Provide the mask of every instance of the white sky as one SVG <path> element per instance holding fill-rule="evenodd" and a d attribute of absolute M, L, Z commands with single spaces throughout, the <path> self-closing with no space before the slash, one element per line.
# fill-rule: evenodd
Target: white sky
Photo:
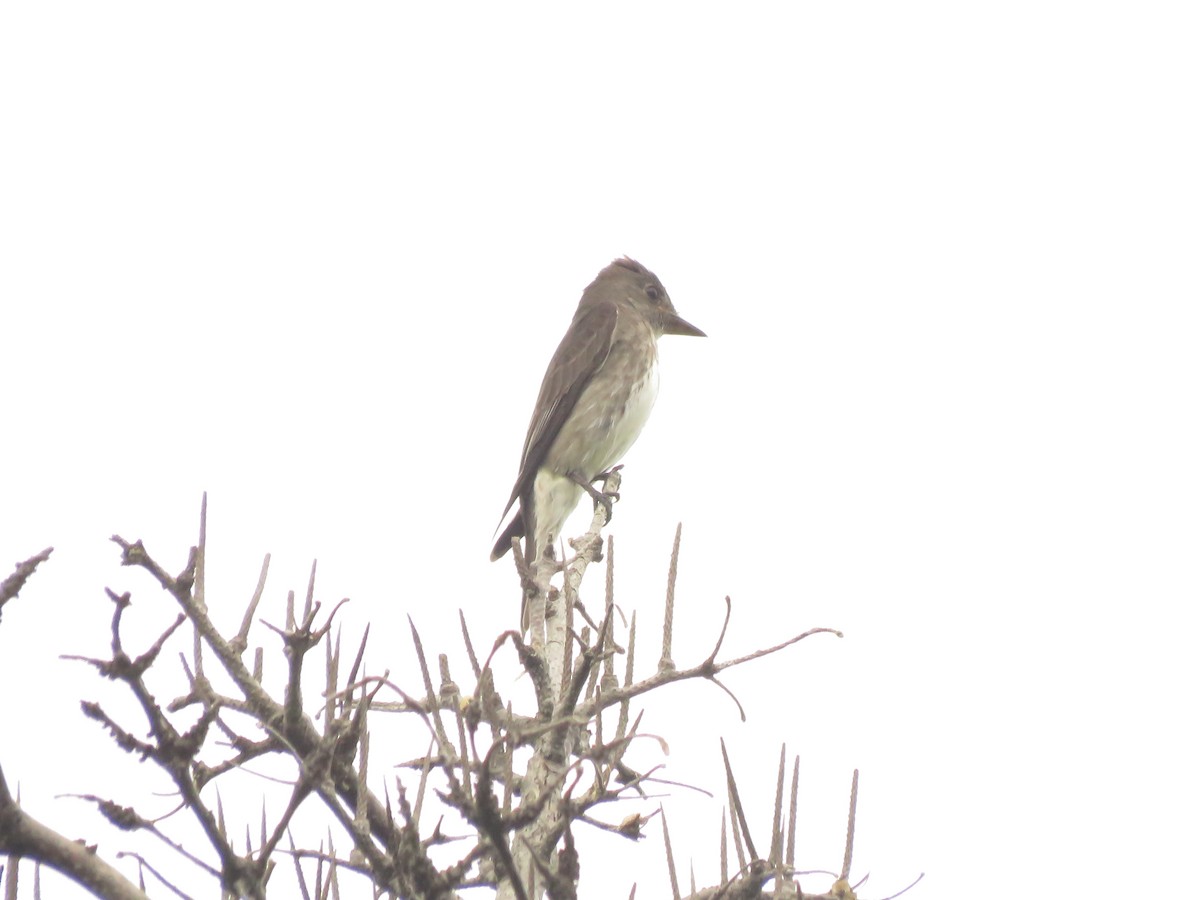
<path fill-rule="evenodd" d="M 78 714 L 78 699 L 116 696 L 61 653 L 104 653 L 110 609 L 102 588 L 135 590 L 135 612 L 155 626 L 174 614 L 144 576 L 119 568 L 110 533 L 138 539 L 178 570 L 195 538 L 201 491 L 210 492 L 210 600 L 223 622 L 237 623 L 265 551 L 275 554 L 264 613 L 275 616 L 317 557 L 319 598 L 351 597 L 347 633 L 372 622 L 372 667 L 412 677 L 406 614 L 462 669 L 455 610 L 466 609 L 479 643 L 517 621 L 518 595 L 512 565 L 487 562 L 540 378 L 583 288 L 612 257 L 628 253 L 658 272 L 680 312 L 711 337 L 663 339 L 660 403 L 628 462 L 615 522 L 619 598 L 651 627 L 658 619 L 673 526 L 684 521 L 677 661 L 706 656 L 729 593 L 735 604 L 728 651 L 740 653 L 818 624 L 845 630 L 728 676 L 750 722 L 713 686 L 683 685 L 648 703 L 644 728 L 671 741 L 665 776 L 721 790 L 720 735 L 757 803 L 759 843 L 765 845 L 779 742 L 801 755 L 804 867 L 838 867 L 850 770 L 863 769 L 855 874 L 872 874 L 861 896 L 883 898 L 925 871 L 917 896 L 994 898 L 1030 887 L 1053 897 L 1196 891 L 1200 740 L 1195 722 L 1200 528 L 1200 273 L 1200 15 L 1191 3 L 818 4 L 577 8 L 294 4 L 41 4 L 0 6 L 0 571 L 51 544 L 57 551 L 0 621 L 0 762 L 34 814 L 115 854 L 129 839 L 102 832 L 87 806 L 54 795 L 107 791 L 129 802 L 143 772 Z M 618 864 L 585 875 L 585 897 L 664 894 L 656 828 L 642 846 L 600 841 Z M 679 791 L 667 802 L 676 852 L 712 884 L 720 806 Z"/>

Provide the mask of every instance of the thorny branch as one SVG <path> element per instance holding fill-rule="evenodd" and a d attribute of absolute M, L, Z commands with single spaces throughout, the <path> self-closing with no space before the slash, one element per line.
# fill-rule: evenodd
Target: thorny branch
<path fill-rule="evenodd" d="M 481 665 L 461 611 L 459 621 L 474 688 L 465 694 L 452 676 L 449 656 L 438 654 L 439 684 L 435 684 L 420 634 L 410 618 L 411 641 L 424 683 L 413 695 L 365 668 L 366 633 L 344 679 L 341 675 L 341 636 L 332 629 L 343 599 L 322 617 L 313 568 L 299 615 L 289 593 L 284 627 L 261 621 L 277 638 L 287 674 L 281 687 L 264 681 L 262 648 L 256 648 L 252 668 L 242 661 L 254 638 L 253 623 L 265 593 L 269 555 L 236 632 L 225 638 L 214 623 L 204 596 L 207 501 L 201 511 L 200 542 L 179 574 L 173 575 L 138 542 L 115 536 L 124 564 L 146 570 L 180 607 L 180 616 L 138 656 L 125 652 L 121 627 L 132 597 L 108 592 L 114 605 L 110 659 L 72 656 L 126 687 L 137 700 L 149 730 L 145 738 L 95 703 L 84 704 L 85 713 L 102 724 L 119 746 L 161 767 L 173 781 L 181 810 L 199 822 L 209 850 L 199 854 L 168 838 L 156 821 L 101 797 L 87 796 L 119 827 L 150 832 L 231 896 L 264 897 L 278 855 L 292 859 L 304 897 L 326 897 L 339 891 L 337 874 L 369 879 L 378 893 L 405 898 L 448 898 L 467 887 L 492 886 L 503 898 L 574 897 L 581 870 L 570 828 L 576 821 L 636 841 L 657 810 L 607 822 L 595 812 L 616 800 L 645 797 L 648 784 L 673 785 L 656 776 L 658 767 L 639 773 L 624 758 L 635 738 L 662 740 L 641 731 L 641 713 L 630 723 L 630 700 L 675 682 L 705 678 L 733 696 L 717 676 L 728 669 L 778 652 L 802 639 L 833 629 L 816 628 L 736 659 L 717 660 L 733 608 L 727 596 L 725 619 L 710 655 L 695 666 L 677 668 L 670 656 L 680 535 L 677 531 L 668 577 L 663 655 L 654 674 L 635 680 L 636 612 L 622 637 L 617 634 L 612 541 L 602 554 L 603 510 L 598 509 L 588 533 L 571 544 L 576 553 L 552 568 L 561 575 L 562 587 L 539 584 L 530 570 L 522 574 L 524 585 L 561 593 L 553 604 L 539 597 L 536 612 L 557 611 L 537 622 L 548 630 L 530 644 L 517 630 L 502 633 Z M 223 808 L 208 788 L 255 762 L 289 758 L 296 767 L 290 794 L 269 824 L 264 806 L 257 842 L 246 832 L 244 852 L 237 852 Z M 381 797 L 369 785 L 370 716 L 388 712 L 419 716 L 431 742 L 426 755 L 399 764 L 418 779 L 414 804 L 400 779 Z M 778 800 L 769 861 L 747 859 L 735 876 L 692 896 L 754 896 L 770 878 L 791 879 L 796 815 L 794 793 L 786 865 Z M 279 846 L 309 798 L 324 806 L 354 849 L 349 859 L 336 853 L 332 831 L 317 849 Z M 147 680 L 163 668 L 162 651 L 186 621 L 194 635 L 193 662 L 179 658 L 189 687 L 183 696 L 163 704 Z M 14 839 L 29 823 L 0 779 L 0 848 L 55 864 L 53 846 Z M 536 710 L 519 714 L 497 689 L 494 663 L 508 646 L 535 690 Z M 305 698 L 309 652 L 324 647 L 324 689 L 318 704 L 323 730 L 318 731 Z M 608 561 L 603 608 L 590 611 L 580 592 L 590 563 Z M 422 811 L 431 793 L 468 828 L 456 839 L 442 832 L 442 819 L 422 827 Z M 18 589 L 48 551 L 24 563 L 0 587 L 0 604 Z M 143 896 L 112 869 L 119 886 L 94 888 L 98 896 Z M 734 840 L 751 848 L 749 825 L 738 800 Z M 215 689 L 203 656 L 215 659 L 232 689 Z M 468 846 L 452 860 L 436 861 L 435 849 L 464 839 Z M 173 891 L 188 895 L 156 869 L 137 856 L 138 864 Z M 616 732 L 605 735 L 604 711 L 618 706 Z M 624 679 L 618 684 L 614 660 L 625 654 Z M 621 477 L 614 471 L 604 488 L 615 495 Z M 396 693 L 399 703 L 378 699 L 384 687 Z M 559 656 L 551 660 L 545 650 L 557 641 Z M 517 749 L 533 755 L 519 767 Z M 191 709 L 187 724 L 175 719 Z"/>
<path fill-rule="evenodd" d="M 26 560 L 17 564 L 12 574 L 0 582 L 0 613 L 7 602 L 15 598 L 28 579 L 34 572 L 39 564 L 47 561 L 53 551 L 51 546 Z"/>

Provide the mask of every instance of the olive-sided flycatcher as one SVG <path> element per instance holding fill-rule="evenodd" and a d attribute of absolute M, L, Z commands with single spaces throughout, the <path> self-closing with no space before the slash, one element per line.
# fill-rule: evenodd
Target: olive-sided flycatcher
<path fill-rule="evenodd" d="M 510 549 L 512 537 L 525 537 L 525 558 L 532 563 L 553 544 L 585 491 L 599 499 L 591 484 L 601 474 L 617 463 L 635 442 L 649 415 L 657 394 L 657 338 L 664 334 L 705 336 L 703 332 L 680 317 L 657 276 L 627 256 L 608 265 L 584 291 L 571 324 L 549 363 L 528 429 L 518 475 L 504 515 L 519 501 L 518 510 L 495 544 L 490 558 L 497 560 Z"/>

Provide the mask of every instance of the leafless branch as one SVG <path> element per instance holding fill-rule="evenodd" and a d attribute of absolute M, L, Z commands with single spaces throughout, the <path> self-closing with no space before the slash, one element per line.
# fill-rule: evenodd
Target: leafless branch
<path fill-rule="evenodd" d="M 421 685 L 411 692 L 366 666 L 367 628 L 348 667 L 337 622 L 344 598 L 323 615 L 314 562 L 301 600 L 289 592 L 281 627 L 260 611 L 267 596 L 268 554 L 236 630 L 226 638 L 212 619 L 206 595 L 207 504 L 204 500 L 198 543 L 177 575 L 136 542 L 114 536 L 123 564 L 145 570 L 178 607 L 179 616 L 138 654 L 125 649 L 123 625 L 132 597 L 108 591 L 113 607 L 109 655 L 73 656 L 128 690 L 145 722 L 133 725 L 94 702 L 82 707 L 122 748 L 158 766 L 171 778 L 180 811 L 198 823 L 208 846 L 200 853 L 173 840 L 158 822 L 111 800 L 85 795 L 119 829 L 150 831 L 229 895 L 262 898 L 275 861 L 290 858 L 301 897 L 338 898 L 340 870 L 366 878 L 383 895 L 448 900 L 469 887 L 489 887 L 505 900 L 574 900 L 582 868 L 571 828 L 580 823 L 628 840 L 640 840 L 658 810 L 635 809 L 618 822 L 598 817 L 602 804 L 645 803 L 667 787 L 697 788 L 661 779 L 660 766 L 633 765 L 625 756 L 636 738 L 666 741 L 642 730 L 644 711 L 632 711 L 632 700 L 679 681 L 706 678 L 741 705 L 719 676 L 726 670 L 774 654 L 814 634 L 841 632 L 818 627 L 738 658 L 719 660 L 732 614 L 731 599 L 710 653 L 697 665 L 680 669 L 672 657 L 672 635 L 686 604 L 675 605 L 682 527 L 676 529 L 668 572 L 661 656 L 652 675 L 636 679 L 637 613 L 618 612 L 613 539 L 604 542 L 605 511 L 597 507 L 590 529 L 557 559 L 538 560 L 535 572 L 514 552 L 521 586 L 534 617 L 530 636 L 513 628 L 497 637 L 481 665 L 463 610 L 458 618 L 469 667 L 426 645 L 410 617 L 410 655 L 419 665 Z M 751 833 L 749 813 L 721 742 L 738 871 L 728 874 L 726 832 L 721 828 L 719 884 L 698 890 L 692 871 L 690 898 L 755 898 L 772 878 L 777 897 L 848 897 L 857 782 L 856 775 L 843 871 L 828 895 L 803 895 L 795 881 L 798 759 L 784 821 L 785 748 L 780 754 L 767 859 L 759 858 Z M 292 760 L 297 770 L 286 778 L 261 774 L 292 789 L 270 816 L 265 802 L 253 828 L 227 813 L 219 792 L 235 770 L 252 774 L 257 760 Z M 423 755 L 396 763 L 370 724 L 388 713 L 418 717 L 430 739 Z M 14 839 L 29 823 L 0 777 L 0 849 L 53 864 L 53 848 Z M 512 653 L 533 690 L 534 710 L 522 715 L 492 669 L 498 655 Z M 168 668 L 167 648 L 191 637 L 192 649 L 176 658 L 188 691 L 169 703 L 159 702 L 150 677 Z M 322 808 L 331 829 L 318 848 L 297 847 L 291 836 L 308 807 Z M 603 608 L 588 608 L 579 591 L 590 565 L 605 560 Z M 48 550 L 0 585 L 0 605 L 18 590 Z M 280 676 L 264 681 L 264 648 L 254 629 L 279 637 L 266 643 Z M 679 878 L 662 814 L 673 898 L 680 898 Z M 142 857 L 128 854 L 145 871 L 176 893 L 183 893 Z M 382 765 L 398 768 L 377 794 L 371 775 Z M 431 851 L 465 841 L 449 864 Z M 334 833 L 352 846 L 349 857 L 335 852 Z M 607 493 L 620 489 L 620 473 L 613 471 L 604 485 Z M 235 852 L 232 836 L 243 829 L 245 849 Z M 242 658 L 256 639 L 251 669 Z M 304 661 L 318 646 L 321 665 Z"/>
<path fill-rule="evenodd" d="M 17 563 L 13 573 L 0 583 L 0 612 L 7 602 L 15 598 L 28 579 L 34 572 L 39 564 L 47 560 L 53 551 L 53 547 L 49 547 L 39 553 L 22 562 Z"/>

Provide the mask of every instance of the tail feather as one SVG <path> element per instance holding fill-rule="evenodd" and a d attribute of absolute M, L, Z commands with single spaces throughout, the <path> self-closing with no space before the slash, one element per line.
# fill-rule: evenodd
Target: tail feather
<path fill-rule="evenodd" d="M 513 537 L 524 537 L 526 533 L 522 511 L 519 507 L 517 513 L 505 528 L 495 544 L 491 552 L 491 560 L 496 561 L 505 555 L 511 548 Z"/>

